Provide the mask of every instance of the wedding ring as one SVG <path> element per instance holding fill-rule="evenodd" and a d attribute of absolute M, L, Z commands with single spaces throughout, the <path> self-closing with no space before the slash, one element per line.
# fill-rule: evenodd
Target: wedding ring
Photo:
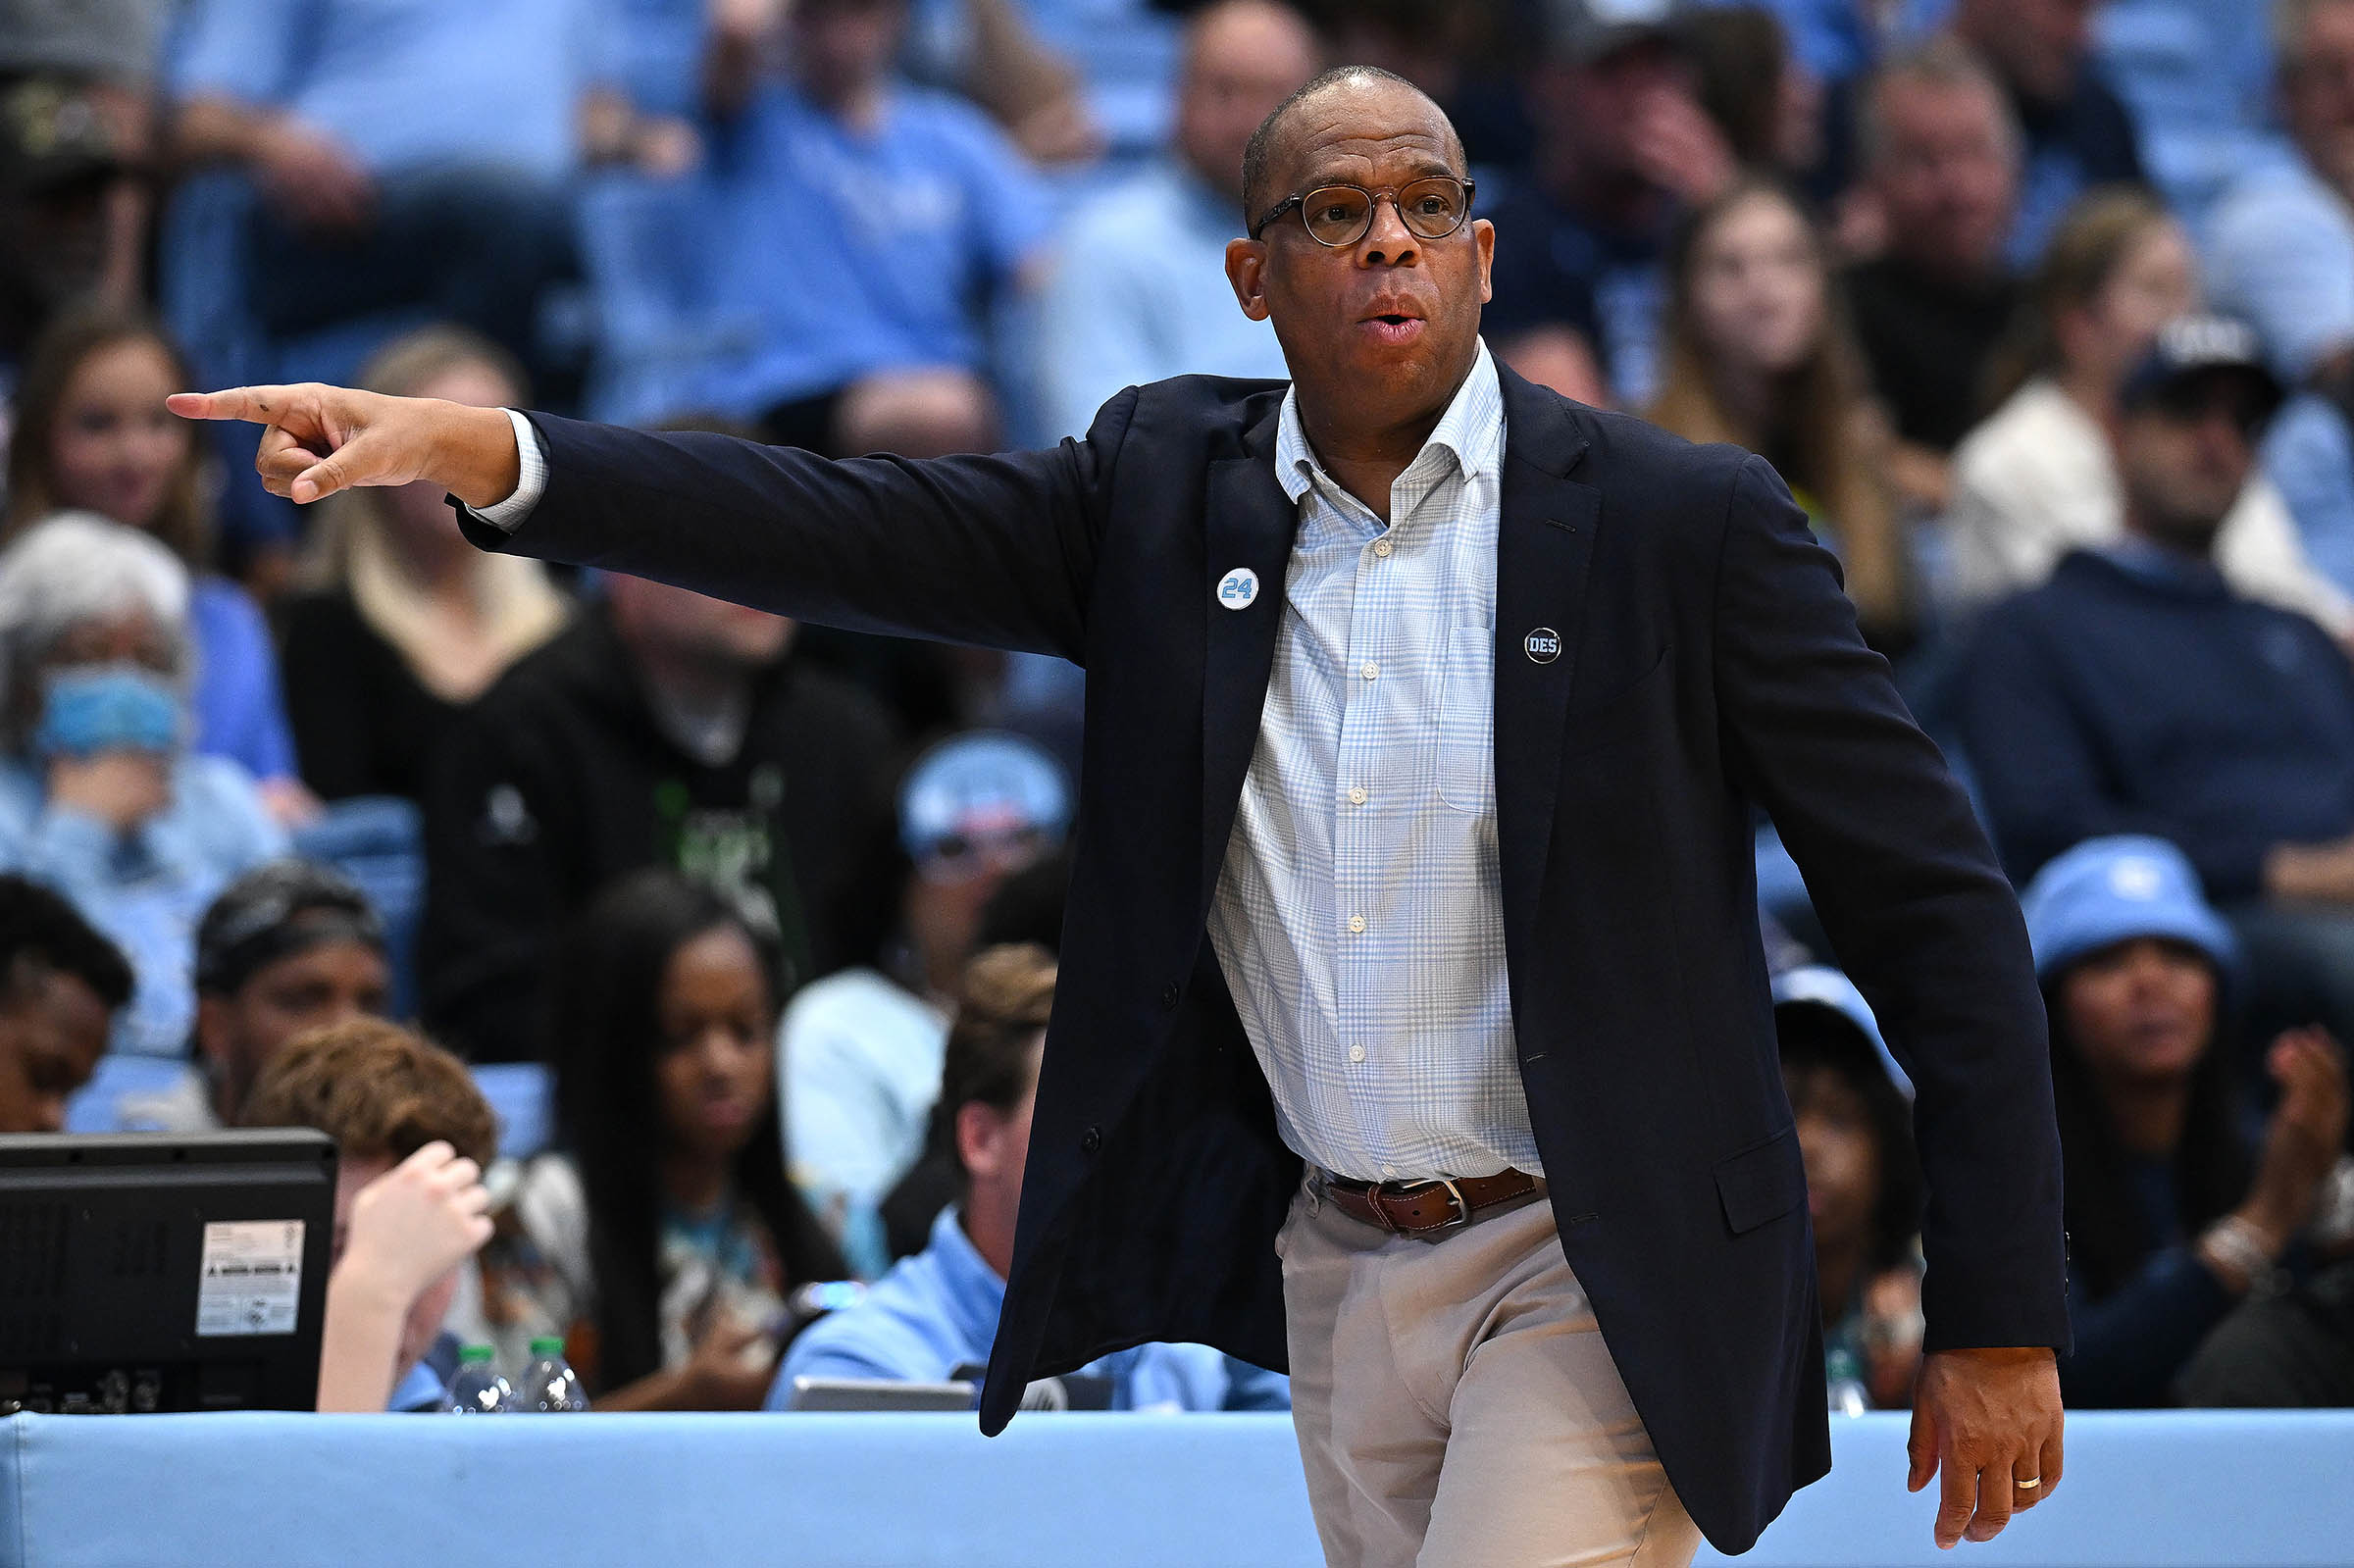
<path fill-rule="evenodd" d="M 2015 1487 L 2023 1490 L 2030 1490 L 2040 1487 L 2041 1483 L 2040 1477 L 2020 1480 L 2015 1480 Z"/>

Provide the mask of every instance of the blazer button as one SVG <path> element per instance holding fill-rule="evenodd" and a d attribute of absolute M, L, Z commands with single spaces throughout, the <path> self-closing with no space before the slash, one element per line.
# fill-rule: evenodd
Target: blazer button
<path fill-rule="evenodd" d="M 1080 1148 L 1083 1155 L 1094 1156 L 1100 1149 L 1102 1141 L 1100 1128 L 1091 1125 L 1083 1133 L 1080 1139 Z"/>
<path fill-rule="evenodd" d="M 1180 999 L 1180 987 L 1173 983 L 1162 986 L 1158 996 L 1159 1003 L 1163 1010 L 1175 1010 Z"/>

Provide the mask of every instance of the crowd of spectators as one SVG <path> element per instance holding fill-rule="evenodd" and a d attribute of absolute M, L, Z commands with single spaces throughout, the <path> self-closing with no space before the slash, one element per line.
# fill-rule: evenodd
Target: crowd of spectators
<path fill-rule="evenodd" d="M 323 1408 L 430 1408 L 457 1343 L 561 1338 L 601 1408 L 790 1408 L 795 1377 L 946 1380 L 986 1359 L 1010 1251 L 1075 800 L 1085 678 L 1068 664 L 808 627 L 672 586 L 477 552 L 431 485 L 352 492 L 305 513 L 263 493 L 233 433 L 166 415 L 172 389 L 297 379 L 851 453 L 931 456 L 1079 436 L 1121 386 L 1174 375 L 1283 376 L 1275 331 L 1237 310 L 1223 275 L 1249 134 L 1295 86 L 1343 58 L 1402 72 L 1455 117 L 1497 242 L 1486 342 L 1527 379 L 1770 458 L 1843 566 L 1860 626 L 1963 774 L 2022 898 L 2050 1013 L 2072 1236 L 2072 1404 L 2354 1403 L 2354 1199 L 2345 1047 L 2354 1018 L 2354 0 L 92 0 L 0 11 L 0 1130 L 310 1125 L 342 1147 Z M 1759 823 L 1784 1075 L 1807 1167 L 1834 1408 L 1905 1406 L 1923 1342 L 1910 1085 Z M 1039 1397 L 1127 1407 L 1279 1408 L 1282 1380 L 1196 1345 L 1123 1350 Z M 551 1134 L 526 1149 L 478 1085 L 515 1063 L 542 1075 Z"/>

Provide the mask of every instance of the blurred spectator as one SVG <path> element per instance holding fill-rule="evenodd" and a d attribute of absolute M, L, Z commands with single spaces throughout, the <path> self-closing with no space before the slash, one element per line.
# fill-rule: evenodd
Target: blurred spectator
<path fill-rule="evenodd" d="M 263 197 L 252 228 L 247 299 L 264 331 L 281 341 L 390 308 L 414 306 L 490 335 L 528 363 L 536 362 L 537 303 L 544 288 L 573 270 L 570 180 L 584 154 L 584 119 L 608 44 L 597 0 L 417 0 L 395 7 L 356 0 L 195 0 L 172 73 L 177 108 L 174 135 L 182 162 L 231 165 L 249 174 Z"/>
<path fill-rule="evenodd" d="M 1261 121 L 1320 67 L 1316 38 L 1297 13 L 1273 0 L 1221 0 L 1198 13 L 1188 25 L 1172 157 L 1093 200 L 1070 219 L 1040 300 L 1036 380 L 1049 435 L 1081 436 L 1101 404 L 1124 387 L 1190 373 L 1285 379 L 1289 374 L 1271 327 L 1243 315 L 1224 277 L 1224 247 L 1243 232 L 1241 167 L 1244 147 Z"/>
<path fill-rule="evenodd" d="M 278 653 L 259 607 L 239 584 L 210 570 L 212 537 L 202 472 L 206 455 L 192 427 L 162 409 L 165 395 L 196 384 L 187 365 L 158 326 L 142 315 L 95 309 L 63 315 L 34 346 L 20 392 L 16 437 L 11 449 L 6 532 L 9 537 L 61 508 L 87 511 L 148 533 L 169 548 L 191 576 L 188 615 L 193 676 L 194 750 L 235 760 L 260 782 L 282 820 L 295 820 L 313 808 L 296 783 L 294 750 L 281 698 Z"/>
<path fill-rule="evenodd" d="M 1949 552 L 1945 595 L 1953 609 L 1970 610 L 2043 581 L 2068 550 L 2113 543 L 2124 532 L 2124 506 L 2108 436 L 2124 382 L 2146 359 L 2162 326 L 2196 309 L 2200 296 L 2195 258 L 2182 228 L 2151 195 L 2129 187 L 2092 194 L 2077 206 L 2055 234 L 2013 330 L 1991 368 L 1989 390 L 2007 400 L 1959 446 L 1953 464 L 1954 500 L 1945 523 Z M 2237 592 L 2312 616 L 2336 632 L 2354 623 L 2354 604 L 2305 557 L 2294 522 L 2271 482 L 2257 476 L 2244 487 L 2215 540 L 2215 562 Z"/>
<path fill-rule="evenodd" d="M 616 576 L 564 633 L 515 666 L 452 729 L 426 787 L 428 888 L 420 957 L 427 1019 L 474 1060 L 532 1059 L 543 1049 L 545 964 L 563 921 L 610 881 L 646 865 L 664 865 L 715 885 L 785 951 L 784 994 L 847 958 L 825 920 L 876 818 L 888 813 L 889 721 L 862 695 L 788 655 L 793 623 L 660 583 Z"/>
<path fill-rule="evenodd" d="M 799 1285 L 841 1278 L 843 1261 L 789 1183 L 772 1101 L 778 952 L 727 899 L 671 872 L 649 869 L 606 888 L 570 934 L 559 964 L 554 1057 L 563 1152 L 529 1161 L 510 1208 L 484 1259 L 485 1309 L 496 1340 L 512 1355 L 536 1336 L 562 1335 L 575 1367 L 605 1410 L 756 1408 L 772 1375 L 791 1291 Z"/>
<path fill-rule="evenodd" d="M 343 492 L 328 501 L 313 533 L 312 588 L 290 600 L 283 613 L 287 704 L 305 782 L 325 800 L 385 794 L 420 800 L 437 748 L 459 714 L 516 661 L 557 633 L 568 610 L 539 562 L 478 551 L 466 542 L 439 487 L 414 482 L 403 487 Z M 462 328 L 424 329 L 385 345 L 362 371 L 359 384 L 389 395 L 431 397 L 488 407 L 520 407 L 529 399 L 519 365 L 495 344 Z"/>
<path fill-rule="evenodd" d="M 793 1178 L 862 1279 L 877 1276 L 889 1262 L 876 1207 L 920 1152 L 939 1085 L 946 1033 L 984 907 L 1008 878 L 1026 869 L 1059 842 L 1071 815 L 1067 787 L 1054 762 L 1036 746 L 1010 734 L 980 733 L 956 736 L 932 748 L 911 766 L 899 789 L 896 837 L 885 858 L 889 871 L 859 879 L 869 893 L 897 888 L 893 928 L 874 966 L 845 969 L 802 988 L 787 1010 L 780 1036 L 780 1092 Z"/>
<path fill-rule="evenodd" d="M 1890 464 L 1890 478 L 1908 499 L 1935 511 L 1948 503 L 1946 457 L 1979 416 L 1985 363 L 2011 319 L 2019 293 L 2002 250 L 2019 196 L 2020 137 L 2002 89 L 1973 54 L 1949 39 L 1890 59 L 1863 87 L 1859 123 L 1860 198 L 1878 232 L 1875 256 L 1850 271 L 1847 291 L 1875 390 L 1889 409 L 1901 443 Z"/>
<path fill-rule="evenodd" d="M 1988 610 L 1970 657 L 1961 726 L 1996 840 L 2017 881 L 2080 839 L 2123 833 L 2156 834 L 2179 845 L 2250 951 L 2252 1019 L 2268 1029 L 2319 1018 L 2343 1036 L 2354 1023 L 2354 672 L 2343 650 L 2309 619 L 2236 596 L 2211 561 L 2214 535 L 2246 485 L 2254 434 L 2278 394 L 2244 326 L 2194 317 L 2164 329 L 2147 366 L 2124 384 L 2115 437 L 2127 532 L 2117 543 L 2066 556 L 2045 584 Z"/>
<path fill-rule="evenodd" d="M 1722 132 L 1737 164 L 1798 182 L 1813 175 L 1825 156 L 1824 97 L 1821 82 L 1800 59 L 1773 9 L 1760 4 L 1714 4 L 1699 12 L 1691 21 L 1701 105 Z"/>
<path fill-rule="evenodd" d="M 1647 406 L 1659 388 L 1659 326 L 1666 294 L 1665 254 L 1678 212 L 1715 197 L 1732 181 L 1737 168 L 1723 136 L 1699 104 L 1680 0 L 1568 0 L 1556 11 L 1549 50 L 1530 77 L 1530 106 L 1540 135 L 1533 180 L 1500 201 L 1491 215 L 1508 241 L 1496 247 L 1493 301 L 1483 319 L 1500 354 L 1523 375 L 1582 401 L 1605 402 L 1604 385 L 1622 406 Z"/>
<path fill-rule="evenodd" d="M 884 450 L 913 456 L 994 448 L 999 424 L 996 399 L 985 380 L 985 307 L 1012 284 L 1052 221 L 1048 194 L 1019 153 L 970 103 L 893 79 L 891 65 L 906 26 L 906 0 L 800 0 L 789 15 L 789 78 L 766 82 L 715 144 L 716 225 L 710 238 L 714 307 L 721 317 L 752 324 L 742 347 L 721 351 L 694 380 L 698 407 L 762 426 L 770 439 L 838 455 Z"/>
<path fill-rule="evenodd" d="M 1525 171 L 1535 142 L 1522 85 L 1531 38 L 1541 29 L 1538 8 L 1510 0 L 1303 0 L 1301 8 L 1326 40 L 1325 58 L 1388 70 L 1413 83 L 1440 105 L 1462 139 L 1470 164 L 1484 171 Z M 1168 10 L 1192 9 L 1182 0 L 1155 0 Z"/>
<path fill-rule="evenodd" d="M 2273 0 L 2278 103 L 2297 157 L 2265 162 L 2246 172 L 2221 198 L 2209 218 L 2206 239 L 2218 302 L 2247 319 L 2258 329 L 2277 374 L 2292 384 L 2354 356 L 2354 0 Z"/>
<path fill-rule="evenodd" d="M 1867 1003 L 1843 974 L 1826 968 L 1803 967 L 1774 976 L 1773 992 L 1781 1067 L 1804 1161 L 1826 1341 L 1826 1371 L 1833 1409 L 1853 1415 L 1871 1408 L 1909 1408 L 1922 1348 L 1919 1238 L 1923 1189 L 1912 1139 L 1909 1096 Z"/>
<path fill-rule="evenodd" d="M 1000 946 L 977 955 L 966 974 L 956 1020 L 948 1035 L 939 1096 L 952 1123 L 954 1148 L 963 1179 L 960 1203 L 938 1216 L 928 1248 L 898 1264 L 857 1303 L 821 1319 L 794 1340 L 767 1395 L 769 1409 L 789 1408 L 795 1377 L 939 1382 L 986 1363 L 995 1339 L 1011 1254 L 1036 1095 L 1038 1067 L 1057 971 L 1050 955 L 1034 946 Z M 1061 1380 L 1070 1406 L 1124 1409 L 1258 1410 L 1289 1408 L 1288 1384 L 1281 1378 L 1202 1345 L 1150 1344 L 1113 1352 Z M 1092 1384 L 1100 1399 L 1081 1391 Z"/>
<path fill-rule="evenodd" d="M 1868 398 L 1861 359 L 1835 303 L 1824 241 L 1808 214 L 1777 184 L 1751 178 L 1694 212 L 1680 228 L 1671 254 L 1663 388 L 1648 417 L 1691 440 L 1736 442 L 1772 460 L 1819 533 L 1840 556 L 1867 638 L 1891 652 L 1911 640 L 1914 616 L 1908 567 L 1891 498 L 1883 486 L 1877 460 L 1888 439 L 1882 419 Z"/>
<path fill-rule="evenodd" d="M 124 93 L 130 107 L 106 102 L 103 89 L 46 76 L 11 80 L 0 67 L 0 400 L 13 393 L 21 361 L 54 315 L 77 301 L 91 300 L 126 308 L 138 297 L 145 256 L 146 195 L 136 177 L 140 148 L 123 123 L 144 123 L 144 97 Z M 6 443 L 5 416 L 0 416 L 0 446 Z"/>
<path fill-rule="evenodd" d="M 116 1049 L 175 1057 L 185 1050 L 193 1021 L 189 937 L 200 913 L 230 879 L 285 850 L 286 840 L 248 776 L 234 762 L 188 752 L 188 581 L 165 546 L 141 533 L 85 513 L 65 513 L 33 526 L 0 554 L 0 866 L 54 885 L 126 950 L 139 979 L 133 1002 L 117 1023 Z"/>
<path fill-rule="evenodd" d="M 2068 208 L 2086 190 L 2110 183 L 2143 183 L 2144 174 L 2133 124 L 2125 108 L 2091 59 L 2091 19 L 2102 0 L 1956 0 L 1951 25 L 1954 33 L 1978 51 L 2003 81 L 2023 138 L 2023 159 L 2017 213 L 2007 240 L 2008 257 L 2015 270 L 2032 266 Z"/>
<path fill-rule="evenodd" d="M 131 1126 L 191 1134 L 238 1124 L 255 1082 L 288 1041 L 314 1031 L 388 1012 L 390 980 L 384 924 L 359 888 L 333 870 L 297 858 L 258 866 L 232 882 L 206 911 L 196 930 L 194 1055 L 204 1075 L 156 1095 L 128 1097 L 123 1119 Z"/>
<path fill-rule="evenodd" d="M 281 1049 L 256 1081 L 242 1120 L 245 1127 L 312 1127 L 334 1139 L 338 1155 L 333 1268 L 328 1281 L 317 1405 L 321 1412 L 415 1411 L 439 1409 L 445 1391 L 427 1360 L 459 1285 L 461 1267 L 489 1237 L 488 1197 L 479 1178 L 496 1149 L 494 1114 L 459 1061 L 408 1031 L 381 1020 L 362 1018 L 310 1034 Z"/>
<path fill-rule="evenodd" d="M 1138 0 L 915 0 L 910 35 L 899 56 L 915 79 L 957 92 L 984 107 L 1029 158 L 1049 166 L 1087 165 L 1107 152 L 1130 158 L 1145 152 L 1165 128 L 1165 94 L 1173 54 L 1163 19 L 1144 13 Z M 1041 32 L 1049 27 L 1057 35 L 1050 43 Z"/>
<path fill-rule="evenodd" d="M 114 1013 L 128 1002 L 134 980 L 122 954 L 56 892 L 15 875 L 0 875 L 0 1134 L 55 1133 L 63 1130 L 68 1099 L 90 1078 L 107 1045 Z"/>
<path fill-rule="evenodd" d="M 2142 836 L 2088 841 L 2049 864 L 2021 899 L 2051 1020 L 2054 1088 L 2064 1155 L 2073 1351 L 2060 1360 L 2063 1388 L 2071 1407 L 2169 1404 L 2169 1382 L 2236 1299 L 2271 1273 L 2311 1219 L 2345 1135 L 2348 1111 L 2345 1056 L 2322 1029 L 2286 1032 L 2265 1049 L 2266 1068 L 2282 1092 L 2254 1152 L 2243 1138 L 2234 1104 L 2229 985 L 2236 959 L 2229 931 L 2203 900 L 2193 867 L 2170 842 Z"/>

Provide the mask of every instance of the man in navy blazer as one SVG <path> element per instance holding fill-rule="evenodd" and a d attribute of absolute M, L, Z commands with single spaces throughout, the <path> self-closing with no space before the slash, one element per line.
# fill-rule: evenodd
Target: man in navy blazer
<path fill-rule="evenodd" d="M 1145 1340 L 1203 1341 L 1295 1376 L 1310 1492 L 1335 1562 L 1685 1561 L 1705 1536 L 1737 1552 L 1828 1462 L 1821 1331 L 1799 1151 L 1779 1075 L 1750 857 L 1753 808 L 1767 809 L 1806 875 L 1824 925 L 1913 1080 L 1925 1176 L 1926 1357 L 1916 1402 L 1911 1486 L 1944 1473 L 1937 1540 L 1986 1539 L 2059 1481 L 2062 1421 L 2052 1348 L 2067 1343 L 2059 1163 L 2039 997 L 2020 913 L 1967 803 L 1859 634 L 1835 565 L 1766 462 L 1572 403 L 1493 366 L 1476 336 L 1495 232 L 1469 216 L 1459 144 L 1437 107 L 1396 77 L 1357 68 L 1321 77 L 1269 119 L 1245 169 L 1254 220 L 1227 260 L 1242 308 L 1275 322 L 1293 384 L 1184 378 L 1121 392 L 1080 441 L 1022 455 L 834 461 L 711 435 L 647 433 L 308 385 L 179 396 L 179 413 L 264 421 L 264 480 L 302 503 L 346 486 L 429 480 L 448 488 L 478 544 L 663 580 L 826 625 L 1067 656 L 1088 670 L 1085 766 L 1060 986 L 1045 1053 L 1011 1278 L 980 1419 L 999 1431 L 1027 1381 Z M 1314 892 L 1365 868 L 1335 863 L 1352 805 L 1396 812 L 1388 868 L 1427 926 L 1380 967 L 1316 968 L 1340 931 L 1396 941 Z M 1469 582 L 1484 598 L 1443 651 L 1404 637 L 1357 664 L 1367 604 L 1407 619 Z M 1401 770 L 1393 803 L 1334 775 L 1333 733 L 1407 771 L 1427 744 L 1454 743 L 1455 788 Z M 1407 1123 L 1503 1152 L 1474 1168 L 1349 1169 L 1335 1146 L 1381 1161 Z M 1321 1029 L 1410 992 L 1422 1076 Z M 1443 653 L 1449 670 L 1492 671 L 1492 700 L 1417 719 L 1411 697 Z M 1344 1059 L 1381 1078 L 1388 1099 L 1353 1119 L 1303 1091 Z M 1494 531 L 1401 601 L 1369 585 L 1473 530 Z M 1299 949 L 1302 975 L 1270 977 L 1253 957 L 1279 936 Z M 1456 1343 L 1428 1341 L 1461 1302 L 1487 1302 Z M 1422 843 L 1470 844 L 1460 864 L 1427 865 Z M 1464 924 L 1500 934 L 1491 949 L 1449 944 Z"/>

